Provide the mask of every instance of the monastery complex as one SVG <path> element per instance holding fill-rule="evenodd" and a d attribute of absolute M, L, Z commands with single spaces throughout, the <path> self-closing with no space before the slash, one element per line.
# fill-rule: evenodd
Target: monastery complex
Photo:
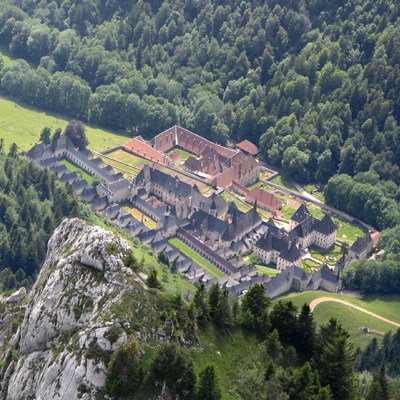
<path fill-rule="evenodd" d="M 109 219 L 142 242 L 150 245 L 155 253 L 163 252 L 177 271 L 186 275 L 188 279 L 201 282 L 208 286 L 217 281 L 233 295 L 239 296 L 256 283 L 265 284 L 267 296 L 275 297 L 290 290 L 315 290 L 321 288 L 335 293 L 341 289 L 341 272 L 348 261 L 366 257 L 372 250 L 374 243 L 370 233 L 356 241 L 333 267 L 323 264 L 318 270 L 311 274 L 301 268 L 301 261 L 311 246 L 326 251 L 336 245 L 337 227 L 327 213 L 320 219 L 314 218 L 304 204 L 299 207 L 284 227 L 272 218 L 266 220 L 261 217 L 258 209 L 268 210 L 278 217 L 283 202 L 273 194 L 258 187 L 251 189 L 247 188 L 258 181 L 261 168 L 257 159 L 258 148 L 246 139 L 237 145 L 235 150 L 212 142 L 184 128 L 175 126 L 147 141 L 140 136 L 129 141 L 122 147 L 125 152 L 144 158 L 143 165 L 135 178 L 129 179 L 88 150 L 78 151 L 66 136 L 61 137 L 53 150 L 44 144 L 37 144 L 26 154 L 31 160 L 54 171 L 65 184 L 70 184 L 74 192 L 97 212 Z M 176 238 L 218 269 L 223 277 L 218 278 L 209 271 L 171 243 L 171 238 Z M 264 265 L 274 264 L 281 273 L 274 278 L 259 273 L 255 265 L 244 260 L 250 253 Z M 71 171 L 59 161 L 65 158 L 90 174 L 101 179 L 102 183 L 92 186 L 77 173 Z M 249 205 L 247 211 L 240 210 L 233 201 L 227 202 L 221 194 L 228 190 L 241 195 Z M 185 161 L 181 161 L 180 149 L 191 154 Z M 135 208 L 142 217 L 135 217 L 126 207 Z M 199 185 L 210 187 L 211 194 L 204 194 Z M 154 220 L 154 227 L 150 229 L 145 219 Z M 191 183 L 181 177 L 191 177 Z"/>

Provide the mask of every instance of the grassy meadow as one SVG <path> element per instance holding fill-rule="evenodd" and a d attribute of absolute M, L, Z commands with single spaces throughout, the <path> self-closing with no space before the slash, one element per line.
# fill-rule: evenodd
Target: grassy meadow
<path fill-rule="evenodd" d="M 48 127 L 52 129 L 60 128 L 64 129 L 68 123 L 73 118 L 66 118 L 49 112 L 38 110 L 28 106 L 13 101 L 4 97 L 0 97 L 0 138 L 4 139 L 6 150 L 14 141 L 19 147 L 19 149 L 25 151 L 30 149 L 34 144 L 39 142 L 40 133 L 44 127 Z M 123 135 L 114 133 L 103 129 L 86 126 L 86 129 L 90 144 L 90 149 L 97 151 L 101 151 L 127 142 L 129 138 Z"/>
<path fill-rule="evenodd" d="M 332 302 L 326 302 L 318 305 L 314 311 L 314 316 L 318 324 L 324 324 L 328 322 L 330 317 L 336 317 L 350 334 L 350 338 L 356 347 L 365 347 L 370 341 L 374 337 L 381 341 L 383 334 L 375 333 L 363 333 L 361 329 L 365 325 L 372 330 L 380 332 L 397 331 L 397 327 L 346 305 Z M 337 294 L 329 293 L 321 291 L 313 292 L 291 293 L 273 300 L 274 303 L 280 300 L 290 300 L 299 308 L 305 303 L 309 303 L 314 299 L 321 297 L 332 297 L 342 299 L 361 307 L 367 310 L 394 321 L 400 324 L 400 315 L 399 311 L 400 301 L 400 296 L 366 296 L 360 299 L 349 295 Z"/>

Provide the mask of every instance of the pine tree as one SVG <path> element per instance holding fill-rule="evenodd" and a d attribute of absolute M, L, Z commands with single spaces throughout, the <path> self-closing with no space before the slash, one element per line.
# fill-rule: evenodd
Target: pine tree
<path fill-rule="evenodd" d="M 198 287 L 193 299 L 193 303 L 197 310 L 197 315 L 199 320 L 201 321 L 205 321 L 209 319 L 210 308 L 208 303 L 206 290 L 204 284 L 200 284 L 200 286 Z"/>
<path fill-rule="evenodd" d="M 208 302 L 210 309 L 210 316 L 214 318 L 215 311 L 217 307 L 221 294 L 221 290 L 219 284 L 220 283 L 216 283 L 211 286 L 211 287 L 208 294 Z"/>
<path fill-rule="evenodd" d="M 373 380 L 369 388 L 368 392 L 366 396 L 366 400 L 389 400 L 389 396 L 388 381 L 386 377 L 384 363 L 375 375 L 374 374 Z"/>
<path fill-rule="evenodd" d="M 261 334 L 266 333 L 269 327 L 268 311 L 270 303 L 270 299 L 265 294 L 265 287 L 260 284 L 256 284 L 247 292 L 243 298 L 241 306 L 241 310 L 243 325 L 249 329 L 253 329 L 257 332 Z"/>
<path fill-rule="evenodd" d="M 297 350 L 303 354 L 309 359 L 312 355 L 315 342 L 316 330 L 316 325 L 312 314 L 310 308 L 308 304 L 303 304 L 297 323 L 297 334 L 295 339 L 296 345 Z"/>
<path fill-rule="evenodd" d="M 160 289 L 160 290 L 162 289 L 162 285 L 159 281 L 157 275 L 157 271 L 154 269 L 152 269 L 147 279 L 146 280 L 146 285 L 151 288 Z"/>
<path fill-rule="evenodd" d="M 224 327 L 228 327 L 232 325 L 232 308 L 230 303 L 228 291 L 224 289 L 219 299 L 214 315 L 213 319 L 219 326 Z"/>
<path fill-rule="evenodd" d="M 353 346 L 348 340 L 348 334 L 347 333 L 340 333 L 324 345 L 318 367 L 318 371 L 320 371 L 320 377 L 322 385 L 329 385 L 332 391 L 333 397 L 334 400 L 352 400 L 354 393 L 354 376 L 353 372 L 354 362 L 354 350 Z"/>
<path fill-rule="evenodd" d="M 218 385 L 218 380 L 216 375 L 214 366 L 208 366 L 201 372 L 199 385 L 196 398 L 198 400 L 220 400 L 222 397 L 220 389 Z"/>

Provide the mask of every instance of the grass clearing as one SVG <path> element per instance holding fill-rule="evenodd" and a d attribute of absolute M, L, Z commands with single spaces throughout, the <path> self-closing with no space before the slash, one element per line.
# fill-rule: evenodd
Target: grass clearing
<path fill-rule="evenodd" d="M 291 180 L 281 175 L 278 175 L 271 180 L 269 181 L 277 185 L 281 186 L 285 188 L 293 191 L 298 192 L 298 191 L 294 185 L 291 181 Z"/>
<path fill-rule="evenodd" d="M 104 163 L 111 165 L 117 170 L 123 173 L 128 179 L 132 179 L 133 178 L 139 173 L 139 169 L 134 168 L 136 167 L 131 167 L 124 164 L 105 155 L 101 155 L 101 153 L 98 153 L 99 157 L 103 160 Z"/>
<path fill-rule="evenodd" d="M 38 110 L 34 108 L 11 100 L 0 96 L 0 137 L 4 139 L 6 150 L 14 142 L 18 145 L 20 150 L 25 151 L 30 149 L 34 144 L 39 142 L 40 134 L 43 128 L 48 127 L 54 130 L 58 128 L 64 129 L 72 118 L 68 119 L 59 115 L 45 111 Z M 89 126 L 86 126 L 86 131 L 90 143 L 89 148 L 95 151 L 101 151 L 125 143 L 129 137 L 119 134 L 113 133 L 109 131 Z"/>
<path fill-rule="evenodd" d="M 166 154 L 169 155 L 175 151 L 177 151 L 180 153 L 181 161 L 182 162 L 186 161 L 189 157 L 193 157 L 196 158 L 198 157 L 194 154 L 179 148 L 176 148 L 171 150 Z"/>
<path fill-rule="evenodd" d="M 261 265 L 255 265 L 257 270 L 259 274 L 266 275 L 267 275 L 272 278 L 280 274 L 280 271 L 275 268 L 272 268 Z"/>
<path fill-rule="evenodd" d="M 148 216 L 142 213 L 141 211 L 129 204 L 124 204 L 122 208 L 129 213 L 134 217 L 140 221 L 142 221 L 144 225 L 145 225 L 151 229 L 156 229 L 157 225 L 157 223 L 152 219 Z"/>
<path fill-rule="evenodd" d="M 332 216 L 332 219 L 338 228 L 337 236 L 338 240 L 344 241 L 350 243 L 351 243 L 357 240 L 357 238 L 362 237 L 367 233 L 367 229 L 362 226 L 356 222 L 349 222 L 341 218 L 336 216 Z"/>
<path fill-rule="evenodd" d="M 86 171 L 74 163 L 69 160 L 65 159 L 61 159 L 63 160 L 60 160 L 60 163 L 64 165 L 71 171 L 76 172 L 81 175 L 83 179 L 85 179 L 91 186 L 97 178 L 91 175 Z"/>
<path fill-rule="evenodd" d="M 228 191 L 224 191 L 221 195 L 224 200 L 228 203 L 232 202 L 233 201 L 236 205 L 240 211 L 246 212 L 250 210 L 252 207 L 251 205 L 243 201 L 239 200 L 240 199 Z"/>
<path fill-rule="evenodd" d="M 315 318 L 318 324 L 326 324 L 331 316 L 336 317 L 343 325 L 345 329 L 349 331 L 351 341 L 357 346 L 365 347 L 370 341 L 374 337 L 381 341 L 382 335 L 372 333 L 366 334 L 361 331 L 362 326 L 367 326 L 373 330 L 384 332 L 391 330 L 394 332 L 398 329 L 394 325 L 390 324 L 343 304 L 330 302 L 326 302 L 317 306 L 314 312 Z M 299 308 L 305 303 L 310 303 L 313 299 L 321 297 L 330 297 L 339 298 L 362 307 L 383 317 L 394 321 L 400 323 L 400 315 L 399 311 L 400 303 L 400 295 L 396 295 L 386 296 L 382 295 L 378 296 L 366 296 L 360 299 L 352 296 L 341 294 L 323 292 L 323 291 L 312 292 L 292 293 L 273 300 L 274 303 L 280 300 L 290 300 Z"/>
<path fill-rule="evenodd" d="M 132 154 L 122 149 L 119 149 L 107 154 L 107 157 L 109 157 L 116 161 L 124 164 L 128 164 L 128 166 L 136 167 L 140 167 L 144 164 L 150 163 L 148 160 Z"/>
<path fill-rule="evenodd" d="M 192 249 L 180 240 L 176 238 L 172 238 L 174 239 L 169 239 L 169 242 L 174 246 L 180 250 L 194 261 L 197 263 L 213 276 L 219 278 L 225 277 L 225 274 L 221 271 L 215 266 L 205 259 Z"/>
<path fill-rule="evenodd" d="M 312 257 L 319 260 L 332 266 L 336 265 L 337 261 L 342 257 L 342 248 L 339 246 L 335 244 L 334 248 L 330 250 L 326 251 L 324 251 L 316 247 L 312 246 L 309 249 Z M 336 259 L 335 260 L 331 259 L 332 260 L 328 259 L 328 257 L 332 257 Z"/>

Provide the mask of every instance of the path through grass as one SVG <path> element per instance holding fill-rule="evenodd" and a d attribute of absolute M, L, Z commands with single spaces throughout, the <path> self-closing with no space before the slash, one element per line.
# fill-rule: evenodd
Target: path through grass
<path fill-rule="evenodd" d="M 356 346 L 365 347 L 374 336 L 380 340 L 382 336 L 378 334 L 366 334 L 361 331 L 362 326 L 367 326 L 371 329 L 382 332 L 386 332 L 390 330 L 397 331 L 396 327 L 348 306 L 338 303 L 333 303 L 327 302 L 319 305 L 315 310 L 314 315 L 318 324 L 326 324 L 331 316 L 336 317 L 350 333 L 350 338 Z M 292 301 L 299 308 L 305 303 L 310 303 L 313 299 L 321 297 L 332 297 L 345 300 L 396 322 L 400 323 L 400 315 L 399 311 L 400 303 L 400 296 L 367 296 L 361 299 L 347 295 L 330 293 L 322 291 L 313 292 L 293 293 L 274 299 L 274 302 L 283 299 Z"/>

